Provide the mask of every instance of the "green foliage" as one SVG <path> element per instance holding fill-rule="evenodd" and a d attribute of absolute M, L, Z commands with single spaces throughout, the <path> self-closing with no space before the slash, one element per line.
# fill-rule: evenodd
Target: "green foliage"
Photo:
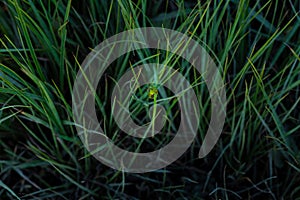
<path fill-rule="evenodd" d="M 276 199 L 300 197 L 300 144 L 300 33 L 299 0 L 287 1 L 214 0 L 210 1 L 157 0 L 153 1 L 141 0 L 134 1 L 126 0 L 111 1 L 101 0 L 81 1 L 49 0 L 2 0 L 0 10 L 0 146 L 0 198 L 8 199 L 136 199 L 144 197 L 152 198 L 231 199 Z M 228 104 L 226 121 L 222 136 L 213 151 L 205 158 L 200 160 L 197 156 L 209 121 L 210 101 L 205 85 L 188 63 L 167 52 L 143 50 L 126 54 L 113 63 L 100 81 L 96 106 L 100 123 L 115 141 L 129 148 L 153 149 L 166 144 L 169 140 L 160 136 L 143 141 L 131 138 L 120 132 L 110 113 L 110 96 L 114 84 L 127 70 L 140 64 L 150 62 L 165 63 L 182 73 L 193 84 L 195 93 L 201 100 L 200 108 L 201 112 L 198 137 L 189 150 L 176 162 L 164 169 L 145 174 L 127 174 L 110 169 L 93 158 L 84 148 L 76 132 L 72 117 L 71 98 L 72 86 L 80 65 L 90 50 L 108 37 L 129 29 L 148 26 L 154 26 L 174 29 L 186 34 L 199 42 L 210 54 L 218 65 L 226 86 Z M 143 105 L 166 99 L 171 92 L 162 89 L 154 90 L 155 98 L 148 98 L 149 88 L 140 88 L 132 99 L 131 107 L 135 108 L 133 118 L 137 123 L 144 124 L 150 119 L 145 117 Z M 175 130 L 178 117 L 177 102 L 171 100 L 168 104 L 169 121 L 167 130 Z"/>

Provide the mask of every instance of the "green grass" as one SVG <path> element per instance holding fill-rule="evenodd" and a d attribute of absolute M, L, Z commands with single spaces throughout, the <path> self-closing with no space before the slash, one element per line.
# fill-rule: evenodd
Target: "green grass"
<path fill-rule="evenodd" d="M 23 0 L 2 0 L 0 10 L 0 167 L 0 199 L 137 199 L 145 197 L 156 199 L 300 199 L 300 38 L 300 1 L 278 0 L 271 1 L 229 0 L 196 1 L 168 0 L 107 1 Z M 103 40 L 123 31 L 145 26 L 153 26 L 173 29 L 186 34 L 199 42 L 210 54 L 218 65 L 226 86 L 227 104 L 227 116 L 222 135 L 216 146 L 208 156 L 198 160 L 198 153 L 209 123 L 210 103 L 207 89 L 199 74 L 194 71 L 186 61 L 164 51 L 144 50 L 129 53 L 116 60 L 106 71 L 99 84 L 97 107 L 99 120 L 107 133 L 119 145 L 128 149 L 139 147 L 141 151 L 149 151 L 165 145 L 172 137 L 163 137 L 159 136 L 144 140 L 129 137 L 117 127 L 111 115 L 110 98 L 114 83 L 130 68 L 148 62 L 166 63 L 183 74 L 194 86 L 194 91 L 201 99 L 200 108 L 201 112 L 199 128 L 196 139 L 188 151 L 177 161 L 165 168 L 154 172 L 142 174 L 131 174 L 113 170 L 99 162 L 87 152 L 77 134 L 72 114 L 72 88 L 79 66 L 90 51 Z M 147 87 L 141 87 L 131 99 L 131 106 L 134 112 L 133 119 L 138 123 L 143 124 L 148 122 L 143 105 L 154 103 L 147 95 Z M 176 130 L 178 121 L 177 102 L 171 99 L 168 106 L 169 120 L 164 130 Z M 158 98 L 164 100 L 173 93 L 165 89 L 160 89 Z"/>

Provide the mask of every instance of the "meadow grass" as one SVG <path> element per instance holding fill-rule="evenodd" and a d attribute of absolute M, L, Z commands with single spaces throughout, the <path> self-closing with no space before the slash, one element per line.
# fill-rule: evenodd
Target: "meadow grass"
<path fill-rule="evenodd" d="M 0 148 L 0 199 L 139 199 L 144 197 L 158 199 L 300 199 L 300 144 L 300 30 L 300 0 L 285 0 L 281 1 L 219 0 L 204 1 L 162 0 L 110 1 L 102 0 L 80 1 L 52 0 L 2 0 L 0 11 Z M 192 84 L 195 92 L 201 100 L 199 106 L 201 113 L 197 138 L 187 152 L 178 160 L 166 168 L 145 174 L 132 174 L 114 170 L 97 161 L 84 147 L 76 132 L 72 111 L 72 87 L 80 65 L 89 52 L 102 41 L 122 31 L 147 26 L 163 27 L 179 31 L 198 41 L 209 53 L 217 64 L 226 85 L 227 107 L 227 116 L 222 135 L 216 146 L 208 156 L 202 159 L 197 158 L 210 118 L 210 104 L 208 91 L 199 74 L 192 69 L 188 62 L 164 51 L 146 50 L 131 52 L 119 58 L 105 72 L 105 76 L 100 80 L 96 107 L 100 123 L 108 134 L 118 145 L 128 149 L 153 150 L 165 145 L 172 137 L 165 138 L 160 135 L 146 140 L 131 138 L 119 130 L 111 114 L 110 96 L 115 82 L 128 70 L 135 66 L 149 62 L 165 63 L 182 73 Z M 144 124 L 148 122 L 143 104 L 154 102 L 147 95 L 147 87 L 141 87 L 131 99 L 132 117 L 137 124 Z M 178 121 L 177 102 L 170 99 L 167 111 L 169 119 L 165 130 L 176 130 Z M 158 97 L 163 100 L 173 94 L 164 87 L 165 93 L 160 92 Z"/>

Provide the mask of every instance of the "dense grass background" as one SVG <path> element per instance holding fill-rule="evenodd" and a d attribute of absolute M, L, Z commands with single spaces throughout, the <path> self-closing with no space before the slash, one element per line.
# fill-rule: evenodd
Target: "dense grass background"
<path fill-rule="evenodd" d="M 0 10 L 0 166 L 0 199 L 136 199 L 140 198 L 167 199 L 300 199 L 300 44 L 300 1 L 281 0 L 260 1 L 240 0 L 222 0 L 200 1 L 164 0 L 108 1 L 104 0 L 76 1 L 54 0 L 2 0 Z M 129 174 L 113 170 L 103 165 L 87 153 L 77 135 L 72 117 L 71 102 L 72 86 L 80 64 L 91 49 L 110 36 L 128 29 L 151 26 L 170 28 L 185 33 L 203 45 L 218 64 L 226 86 L 228 104 L 226 120 L 222 136 L 211 153 L 205 159 L 198 159 L 197 155 L 210 118 L 203 115 L 209 112 L 209 101 L 205 85 L 201 84 L 195 88 L 196 94 L 206 99 L 200 106 L 203 112 L 197 139 L 188 151 L 176 162 L 164 169 L 146 174 Z M 109 111 L 109 96 L 114 80 L 118 80 L 130 66 L 149 61 L 163 61 L 168 59 L 168 53 L 146 52 L 138 52 L 126 55 L 114 62 L 99 85 L 99 117 L 102 124 L 106 124 L 107 131 L 112 132 L 116 129 Z M 173 66 L 195 83 L 199 82 L 185 61 L 175 59 Z M 145 149 L 164 144 L 159 137 L 149 142 Z M 144 119 L 136 118 L 137 122 L 144 123 Z M 145 92 L 141 89 L 139 96 Z"/>

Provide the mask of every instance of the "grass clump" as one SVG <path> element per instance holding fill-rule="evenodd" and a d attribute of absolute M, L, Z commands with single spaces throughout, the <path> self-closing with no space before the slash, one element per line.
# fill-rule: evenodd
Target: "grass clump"
<path fill-rule="evenodd" d="M 132 1 L 108 1 L 20 0 L 2 0 L 0 11 L 0 150 L 0 198 L 5 199 L 136 199 L 144 197 L 152 198 L 227 199 L 295 199 L 300 197 L 300 153 L 299 149 L 300 125 L 300 34 L 299 0 L 252 1 L 248 0 L 178 1 L 161 0 L 151 1 L 142 0 Z M 86 55 L 103 40 L 123 31 L 146 26 L 164 27 L 182 32 L 197 40 L 210 54 L 218 65 L 225 83 L 228 103 L 226 120 L 222 136 L 213 150 L 206 158 L 199 160 L 197 156 L 209 122 L 210 101 L 206 86 L 186 61 L 172 56 L 168 52 L 156 51 L 143 51 L 131 52 L 116 60 L 101 79 L 98 87 L 99 103 L 96 107 L 99 120 L 108 133 L 118 133 L 116 140 L 128 148 L 139 146 L 141 141 L 135 138 L 128 138 L 125 133 L 119 132 L 110 112 L 110 96 L 114 83 L 130 68 L 146 62 L 169 63 L 195 85 L 194 91 L 201 99 L 200 109 L 202 114 L 197 138 L 189 149 L 180 159 L 164 169 L 144 174 L 129 174 L 110 169 L 88 154 L 77 135 L 73 120 L 71 92 L 77 72 Z M 147 123 L 141 102 L 133 98 L 131 106 L 136 109 L 133 118 L 136 122 L 142 124 Z M 170 101 L 168 113 L 173 121 L 168 122 L 167 130 L 175 130 L 178 117 L 176 101 Z M 143 147 L 145 151 L 165 145 L 168 141 L 159 136 L 146 141 Z M 147 93 L 148 89 L 144 87 L 136 92 L 137 99 L 152 102 Z M 164 96 L 158 93 L 157 98 L 166 98 Z M 168 90 L 165 95 L 173 95 Z"/>

